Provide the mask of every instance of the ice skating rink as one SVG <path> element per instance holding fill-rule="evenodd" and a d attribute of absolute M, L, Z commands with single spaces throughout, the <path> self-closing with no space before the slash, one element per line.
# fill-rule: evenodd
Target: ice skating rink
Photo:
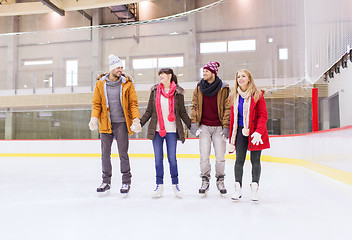
<path fill-rule="evenodd" d="M 245 162 L 243 197 L 239 202 L 232 202 L 230 198 L 233 192 L 234 178 L 233 172 L 234 160 L 226 159 L 226 175 L 225 184 L 229 192 L 224 198 L 219 195 L 212 177 L 208 198 L 200 198 L 198 191 L 201 181 L 199 177 L 199 160 L 195 158 L 178 158 L 180 186 L 184 194 L 183 199 L 174 198 L 167 161 L 165 158 L 165 187 L 164 198 L 152 199 L 151 194 L 155 185 L 154 159 L 150 157 L 131 157 L 132 181 L 131 191 L 127 198 L 122 198 L 119 192 L 121 184 L 118 159 L 113 156 L 113 180 L 110 194 L 100 195 L 96 194 L 96 188 L 101 182 L 101 166 L 99 157 L 61 157 L 7 156 L 3 155 L 0 159 L 0 213 L 1 224 L 0 239 L 7 240 L 47 239 L 54 240 L 141 239 L 272 239 L 350 239 L 352 235 L 351 231 L 352 203 L 352 186 L 305 167 L 283 163 L 263 161 L 259 200 L 256 204 L 251 202 L 249 193 L 250 173 L 250 161 Z M 182 147 L 188 149 L 187 142 Z M 42 146 L 43 152 L 47 148 Z M 2 152 L 6 151 L 3 145 Z"/>
<path fill-rule="evenodd" d="M 132 158 L 133 182 L 129 196 L 123 199 L 119 193 L 120 177 L 117 158 L 114 162 L 115 173 L 110 194 L 106 196 L 100 196 L 94 191 L 100 182 L 100 158 L 2 158 L 0 162 L 0 192 L 1 228 L 0 239 L 10 240 L 15 239 L 89 240 L 104 239 L 274 239 L 347 239 L 351 238 L 350 222 L 352 214 L 352 187 L 301 167 L 286 164 L 263 162 L 259 203 L 252 203 L 249 198 L 250 162 L 246 162 L 244 180 L 243 199 L 238 202 L 232 202 L 230 197 L 233 192 L 233 161 L 227 161 L 226 166 L 227 177 L 225 182 L 229 192 L 225 197 L 219 196 L 215 186 L 215 179 L 211 180 L 211 187 L 207 198 L 200 198 L 197 192 L 200 185 L 198 160 L 194 159 L 179 159 L 180 184 L 184 194 L 183 199 L 176 199 L 173 194 L 168 171 L 165 180 L 165 196 L 160 199 L 152 199 L 151 195 L 154 185 L 154 164 L 152 158 Z"/>

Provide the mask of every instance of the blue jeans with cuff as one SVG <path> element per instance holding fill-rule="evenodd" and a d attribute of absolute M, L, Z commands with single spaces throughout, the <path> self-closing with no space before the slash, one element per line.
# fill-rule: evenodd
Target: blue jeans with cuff
<path fill-rule="evenodd" d="M 177 139 L 177 133 L 171 132 L 173 133 L 168 133 L 163 137 L 159 136 L 159 132 L 155 132 L 155 135 L 154 140 L 152 140 L 154 150 L 155 158 L 156 180 L 156 184 L 163 184 L 164 171 L 163 162 L 164 155 L 163 150 L 163 144 L 164 140 L 166 141 L 167 155 L 170 169 L 170 173 L 172 181 L 172 184 L 178 184 L 178 171 L 176 155 Z"/>

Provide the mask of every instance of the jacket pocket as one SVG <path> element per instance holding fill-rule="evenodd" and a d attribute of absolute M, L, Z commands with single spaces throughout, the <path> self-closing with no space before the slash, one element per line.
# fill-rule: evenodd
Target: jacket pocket
<path fill-rule="evenodd" d="M 101 124 L 100 129 L 102 131 L 109 131 L 109 121 L 108 116 L 104 115 L 105 116 L 102 116 L 100 124 Z"/>

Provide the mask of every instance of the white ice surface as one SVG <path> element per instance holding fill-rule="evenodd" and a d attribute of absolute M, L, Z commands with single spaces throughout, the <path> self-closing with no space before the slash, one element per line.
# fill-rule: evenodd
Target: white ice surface
<path fill-rule="evenodd" d="M 219 196 L 215 186 L 215 179 L 211 178 L 211 187 L 207 198 L 200 198 L 197 191 L 200 186 L 199 169 L 199 159 L 179 159 L 179 169 L 180 185 L 184 195 L 183 199 L 177 199 L 173 196 L 167 160 L 165 158 L 165 193 L 162 199 L 152 199 L 151 194 L 154 188 L 155 178 L 154 162 L 152 158 L 131 158 L 132 175 L 133 173 L 131 192 L 127 198 L 122 198 L 119 192 L 121 177 L 119 170 L 119 161 L 115 158 L 113 162 L 114 174 L 110 195 L 100 197 L 95 191 L 101 180 L 101 167 L 99 158 L 1 158 L 0 163 L 0 240 L 28 240 L 59 240 L 162 239 L 199 239 L 203 240 L 250 239 L 260 240 L 267 239 L 351 239 L 352 197 L 352 187 L 301 167 L 283 164 L 263 162 L 259 202 L 254 204 L 249 199 L 250 161 L 245 163 L 243 198 L 238 202 L 232 202 L 230 198 L 233 192 L 233 161 L 227 161 L 225 183 L 228 189 L 226 197 Z"/>

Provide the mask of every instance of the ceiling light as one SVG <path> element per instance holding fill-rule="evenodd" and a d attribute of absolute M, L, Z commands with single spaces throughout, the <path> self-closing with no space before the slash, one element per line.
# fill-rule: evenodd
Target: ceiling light
<path fill-rule="evenodd" d="M 341 62 L 342 69 L 343 68 L 347 68 L 347 59 L 343 58 Z"/>
<path fill-rule="evenodd" d="M 335 65 L 335 70 L 334 68 L 335 72 L 336 73 L 340 73 L 340 67 L 337 65 Z"/>
<path fill-rule="evenodd" d="M 330 70 L 328 74 L 329 76 L 329 78 L 334 78 L 334 72 Z"/>

